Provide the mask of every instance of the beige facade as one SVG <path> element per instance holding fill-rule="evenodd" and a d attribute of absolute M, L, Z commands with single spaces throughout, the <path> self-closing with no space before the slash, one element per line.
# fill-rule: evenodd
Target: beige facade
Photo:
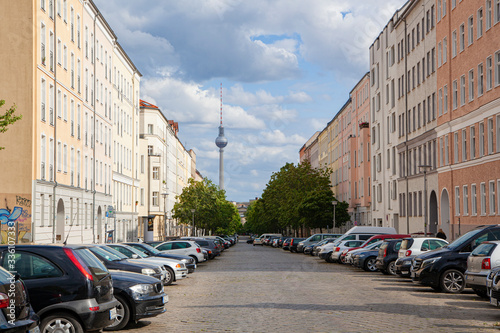
<path fill-rule="evenodd" d="M 158 107 L 145 101 L 140 101 L 140 120 L 139 124 L 140 138 L 140 186 L 139 215 L 143 229 L 139 231 L 139 237 L 149 240 L 160 240 L 167 236 L 177 236 L 186 232 L 172 217 L 172 210 L 177 200 L 177 196 L 181 194 L 184 188 L 188 185 L 188 181 L 192 176 L 192 169 L 197 170 L 191 156 L 195 156 L 194 152 L 186 150 L 177 137 L 177 124 L 169 121 Z M 152 229 L 145 232 L 149 220 Z"/>
<path fill-rule="evenodd" d="M 6 198 L 7 210 L 12 218 L 22 210 L 17 220 L 20 231 L 19 241 L 84 243 L 103 242 L 106 237 L 105 231 L 114 228 L 109 224 L 113 221 L 106 218 L 106 212 L 112 204 L 113 178 L 113 125 L 112 104 L 119 97 L 112 93 L 115 83 L 112 77 L 113 52 L 120 48 L 115 35 L 92 1 L 66 0 L 38 0 L 30 3 L 25 1 L 1 2 L 0 9 L 5 16 L 0 24 L 10 33 L 0 36 L 5 45 L 13 45 L 13 52 L 0 54 L 0 62 L 10 65 L 0 81 L 0 86 L 6 97 L 7 105 L 16 104 L 23 119 L 12 126 L 12 130 L 2 135 L 1 140 L 6 149 L 2 157 L 2 195 Z"/>

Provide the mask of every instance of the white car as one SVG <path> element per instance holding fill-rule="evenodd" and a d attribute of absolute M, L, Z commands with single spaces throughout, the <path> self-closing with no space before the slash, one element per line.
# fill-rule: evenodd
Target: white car
<path fill-rule="evenodd" d="M 357 247 L 361 246 L 365 241 L 363 240 L 346 240 L 342 241 L 334 247 L 332 252 L 330 256 L 328 261 L 328 257 L 324 259 L 328 262 L 335 262 L 339 261 L 341 253 L 346 249 Z"/>
<path fill-rule="evenodd" d="M 131 259 L 142 259 L 148 262 L 152 262 L 161 265 L 163 265 L 166 270 L 167 275 L 165 281 L 166 279 L 166 285 L 170 285 L 174 281 L 180 280 L 186 277 L 188 273 L 185 263 L 179 260 L 159 257 L 155 257 L 149 256 L 142 252 L 134 248 L 127 245 L 121 244 L 105 244 L 110 248 L 117 251 Z"/>
<path fill-rule="evenodd" d="M 487 297 L 487 277 L 492 268 L 500 266 L 500 241 L 486 241 L 477 246 L 468 257 L 467 264 L 467 269 L 465 273 L 466 286 L 472 288 L 480 297 Z"/>
<path fill-rule="evenodd" d="M 156 249 L 167 253 L 187 255 L 193 258 L 197 264 L 206 260 L 206 259 L 201 248 L 197 243 L 193 241 L 183 240 L 175 240 L 173 241 L 169 241 L 161 243 L 155 246 Z"/>
<path fill-rule="evenodd" d="M 448 244 L 447 241 L 440 238 L 428 237 L 417 237 L 413 238 L 405 238 L 402 242 L 400 248 L 398 252 L 398 258 L 406 257 L 411 256 L 415 256 L 427 251 L 434 250 L 442 247 Z"/>
<path fill-rule="evenodd" d="M 383 240 L 379 240 L 379 241 L 370 244 L 362 248 L 357 249 L 349 251 L 347 253 L 345 256 L 345 262 L 352 265 L 353 264 L 353 260 L 352 256 L 358 253 L 359 252 L 365 251 L 378 249 L 383 242 Z"/>

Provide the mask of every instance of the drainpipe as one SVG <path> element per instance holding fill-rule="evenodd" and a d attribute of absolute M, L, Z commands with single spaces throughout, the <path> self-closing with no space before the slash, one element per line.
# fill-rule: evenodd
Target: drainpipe
<path fill-rule="evenodd" d="M 405 109 L 404 114 L 406 115 L 405 130 L 405 138 L 406 158 L 405 156 L 406 162 L 405 178 L 406 186 L 406 196 L 405 200 L 406 212 L 405 212 L 407 227 L 407 234 L 411 233 L 410 232 L 409 219 L 409 209 L 408 202 L 409 196 L 408 181 L 408 177 L 410 169 L 409 162 L 408 164 L 409 159 L 408 138 L 409 125 L 408 112 L 408 77 L 407 64 L 408 52 L 409 46 L 407 36 L 407 23 L 405 17 L 404 21 L 405 27 L 405 50 L 404 48 L 405 56 L 405 75 L 404 73 L 405 81 L 404 85 L 405 87 Z"/>
<path fill-rule="evenodd" d="M 93 85 L 94 89 L 92 104 L 93 102 L 93 111 L 94 117 L 92 127 L 93 125 L 93 136 L 91 144 L 93 150 L 92 181 L 92 202 L 93 200 L 92 209 L 92 225 L 93 243 L 96 243 L 95 219 L 96 199 L 96 191 L 95 187 L 96 181 L 95 177 L 96 165 L 95 153 L 96 147 L 95 143 L 96 133 L 96 79 L 97 75 L 96 68 L 95 53 L 97 52 L 96 45 L 96 22 L 97 18 L 101 15 L 99 11 L 97 10 L 96 14 L 94 18 L 94 32 L 93 47 L 94 51 L 91 56 L 92 58 L 94 74 L 94 78 Z"/>
<path fill-rule="evenodd" d="M 58 185 L 57 180 L 57 170 L 56 166 L 57 162 L 57 103 L 57 67 L 56 63 L 57 55 L 57 47 L 56 43 L 57 33 L 57 19 L 55 16 L 54 23 L 54 45 L 55 43 L 54 52 L 54 102 L 54 138 L 53 143 L 54 147 L 53 151 L 54 155 L 53 174 L 54 178 L 53 193 L 52 197 L 53 199 L 53 206 L 51 220 L 52 218 L 52 243 L 56 243 L 56 223 L 55 219 L 56 213 L 56 189 Z M 34 242 L 34 229 L 32 229 L 33 239 Z M 62 239 L 65 235 L 61 235 Z M 34 222 L 32 226 L 34 227 Z M 49 161 L 50 157 L 49 155 Z M 50 160 L 49 164 L 50 165 Z"/>

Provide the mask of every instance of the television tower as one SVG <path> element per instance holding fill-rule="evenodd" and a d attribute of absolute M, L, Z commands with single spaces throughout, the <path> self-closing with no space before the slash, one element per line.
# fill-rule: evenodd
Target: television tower
<path fill-rule="evenodd" d="M 217 147 L 219 147 L 220 156 L 219 159 L 219 188 L 224 191 L 224 168 L 223 157 L 224 147 L 226 147 L 228 142 L 227 138 L 224 135 L 224 129 L 222 121 L 222 82 L 220 85 L 220 117 L 219 136 L 216 138 L 215 143 Z"/>

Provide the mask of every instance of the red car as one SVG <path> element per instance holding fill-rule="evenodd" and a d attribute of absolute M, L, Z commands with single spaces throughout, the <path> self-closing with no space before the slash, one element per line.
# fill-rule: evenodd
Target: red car
<path fill-rule="evenodd" d="M 384 239 L 396 239 L 410 237 L 412 236 L 408 234 L 382 234 L 378 235 L 375 235 L 370 238 L 364 243 L 361 246 L 352 248 L 346 249 L 340 254 L 339 261 L 337 262 L 345 264 L 346 263 L 345 259 L 348 252 L 357 249 L 366 247 L 366 246 Z"/>

